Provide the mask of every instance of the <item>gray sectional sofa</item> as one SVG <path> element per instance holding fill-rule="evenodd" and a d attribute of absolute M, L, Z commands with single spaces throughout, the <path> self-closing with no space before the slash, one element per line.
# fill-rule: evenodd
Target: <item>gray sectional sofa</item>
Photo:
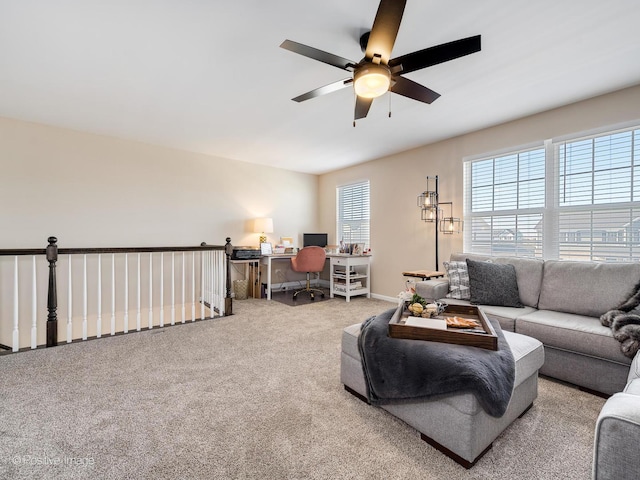
<path fill-rule="evenodd" d="M 619 342 L 613 338 L 611 329 L 602 325 L 599 316 L 623 303 L 632 293 L 640 277 L 640 263 L 614 263 L 551 261 L 508 257 L 490 257 L 466 254 L 453 254 L 450 261 L 488 261 L 514 265 L 522 308 L 490 305 L 481 306 L 486 314 L 498 320 L 503 330 L 516 332 L 540 340 L 544 346 L 544 362 L 539 373 L 594 391 L 612 395 L 605 404 L 597 420 L 595 435 L 593 465 L 593 478 L 597 480 L 615 480 L 637 479 L 640 471 L 640 457 L 637 453 L 637 446 L 640 439 L 640 353 L 636 354 L 633 361 L 621 352 Z M 463 300 L 446 298 L 449 288 L 449 278 L 424 281 L 416 283 L 416 293 L 428 299 L 440 299 L 449 303 L 470 303 Z"/>
<path fill-rule="evenodd" d="M 540 373 L 593 391 L 611 394 L 621 391 L 627 382 L 631 360 L 622 353 L 619 342 L 613 338 L 611 329 L 602 325 L 599 319 L 600 315 L 616 307 L 629 297 L 640 277 L 640 263 L 607 263 L 560 261 L 507 257 L 492 257 L 468 254 L 453 254 L 450 260 L 463 262 L 467 259 L 514 265 L 522 308 L 490 305 L 481 306 L 486 314 L 498 320 L 503 330 L 516 332 L 538 339 L 544 344 L 545 360 Z M 449 288 L 449 280 L 445 277 L 416 283 L 416 293 L 427 299 L 440 299 L 448 303 L 469 303 L 469 301 L 446 298 Z"/>

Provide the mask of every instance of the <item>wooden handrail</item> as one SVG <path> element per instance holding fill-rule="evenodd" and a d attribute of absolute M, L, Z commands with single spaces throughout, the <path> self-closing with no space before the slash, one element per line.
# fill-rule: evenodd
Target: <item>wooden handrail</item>
<path fill-rule="evenodd" d="M 108 247 L 86 248 L 58 248 L 57 250 L 59 255 L 74 254 L 97 254 L 120 253 L 147 253 L 205 251 L 218 251 L 225 250 L 227 246 L 213 245 L 205 245 L 192 247 L 181 247 L 177 246 L 169 247 Z M 47 249 L 0 249 L 0 256 L 16 256 L 39 255 L 46 255 Z"/>
<path fill-rule="evenodd" d="M 0 249 L 0 256 L 16 256 L 37 255 L 46 255 L 46 249 Z"/>

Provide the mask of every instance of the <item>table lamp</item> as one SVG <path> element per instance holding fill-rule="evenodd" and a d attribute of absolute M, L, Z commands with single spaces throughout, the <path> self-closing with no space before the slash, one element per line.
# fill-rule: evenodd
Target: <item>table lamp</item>
<path fill-rule="evenodd" d="M 273 233 L 273 218 L 256 218 L 254 221 L 254 233 L 260 233 L 260 243 L 263 243 L 267 241 L 266 233 Z"/>

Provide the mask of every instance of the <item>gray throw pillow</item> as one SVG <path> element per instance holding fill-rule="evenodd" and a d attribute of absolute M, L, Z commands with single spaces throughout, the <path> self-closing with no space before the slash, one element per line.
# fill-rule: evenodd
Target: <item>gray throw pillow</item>
<path fill-rule="evenodd" d="M 467 259 L 466 261 L 469 278 L 470 290 L 470 300 L 472 304 L 492 305 L 496 306 L 519 307 L 524 307 L 520 300 L 515 267 L 510 264 L 501 264 L 485 262 L 480 262 Z"/>
<path fill-rule="evenodd" d="M 461 261 L 453 261 L 449 262 L 443 262 L 449 281 L 449 292 L 445 297 L 450 298 L 466 300 L 470 300 L 470 294 L 469 279 L 466 262 Z"/>

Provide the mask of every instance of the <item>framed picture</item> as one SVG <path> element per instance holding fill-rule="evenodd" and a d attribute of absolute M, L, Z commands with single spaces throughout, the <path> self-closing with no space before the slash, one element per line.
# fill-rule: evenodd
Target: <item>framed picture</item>
<path fill-rule="evenodd" d="M 264 255 L 269 255 L 273 254 L 272 244 L 268 242 L 263 242 L 260 244 L 261 254 Z"/>
<path fill-rule="evenodd" d="M 281 243 L 286 247 L 292 247 L 293 245 L 293 237 L 281 237 Z"/>
<path fill-rule="evenodd" d="M 352 252 L 353 255 L 362 255 L 364 252 L 364 244 L 362 243 L 355 243 L 357 244 L 352 244 L 353 247 Z"/>

